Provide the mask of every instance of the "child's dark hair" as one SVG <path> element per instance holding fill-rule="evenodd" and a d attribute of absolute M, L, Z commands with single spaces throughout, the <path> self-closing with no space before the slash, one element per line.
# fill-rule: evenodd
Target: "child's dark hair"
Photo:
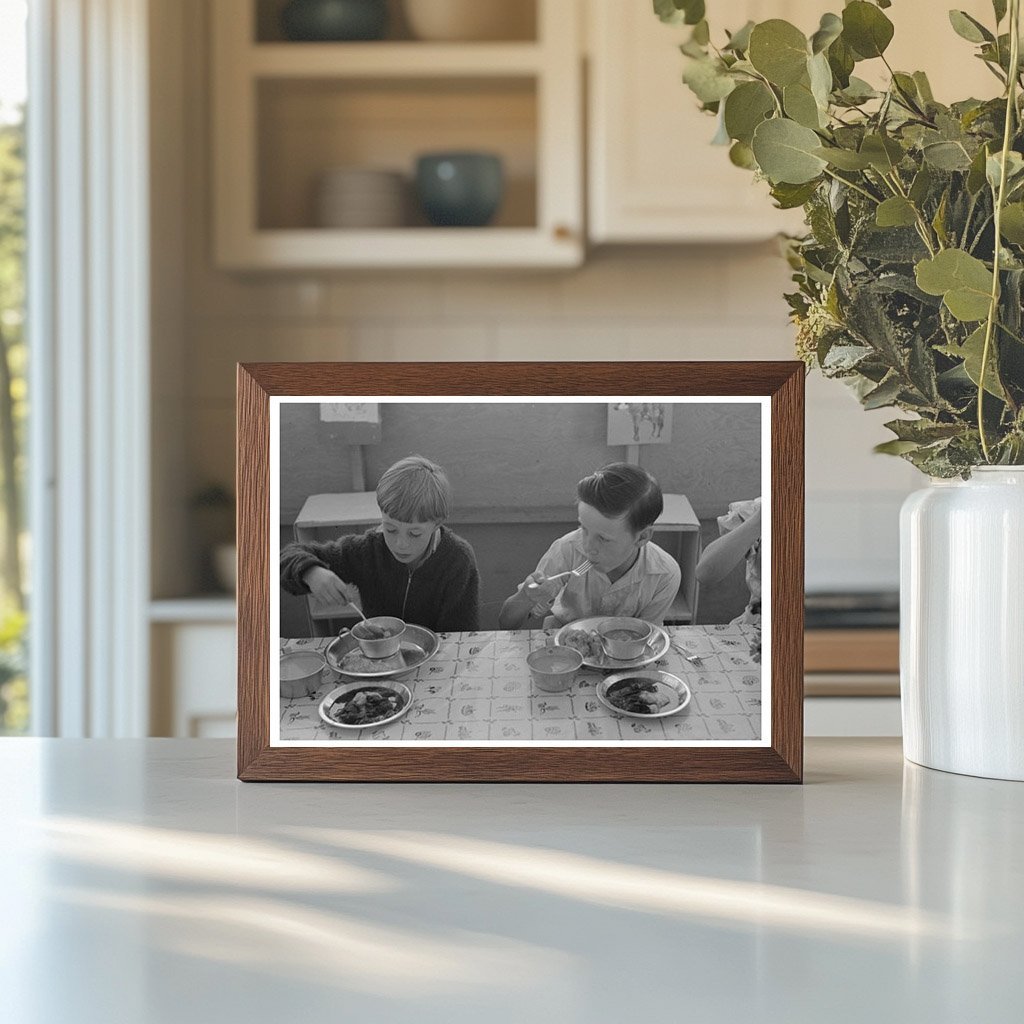
<path fill-rule="evenodd" d="M 628 525 L 634 534 L 638 534 L 647 527 L 653 525 L 661 514 L 664 506 L 661 488 L 658 482 L 650 473 L 638 466 L 627 463 L 611 463 L 580 481 L 577 487 L 578 499 L 593 507 L 605 517 L 615 519 L 626 517 Z"/>

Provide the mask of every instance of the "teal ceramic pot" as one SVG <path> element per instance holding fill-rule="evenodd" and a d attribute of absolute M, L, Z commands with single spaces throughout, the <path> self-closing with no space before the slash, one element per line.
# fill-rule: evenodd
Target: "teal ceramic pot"
<path fill-rule="evenodd" d="M 382 38 L 387 28 L 387 0 L 290 0 L 282 10 L 281 21 L 283 31 L 287 39 L 295 41 L 368 41 Z"/>
<path fill-rule="evenodd" d="M 504 195 L 504 176 L 501 158 L 493 154 L 477 152 L 428 153 L 418 158 L 416 172 L 416 190 L 423 209 L 430 223 L 436 226 L 476 227 L 488 224 L 496 214 Z"/>

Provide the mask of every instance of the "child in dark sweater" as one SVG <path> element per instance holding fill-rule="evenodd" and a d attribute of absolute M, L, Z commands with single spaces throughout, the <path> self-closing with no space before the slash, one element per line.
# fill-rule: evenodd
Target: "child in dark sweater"
<path fill-rule="evenodd" d="M 382 521 L 380 526 L 360 535 L 346 536 L 331 542 L 288 545 L 281 553 L 280 570 L 282 588 L 293 594 L 311 593 L 318 602 L 330 605 L 360 600 L 365 616 L 389 615 L 438 631 L 464 631 L 479 628 L 479 578 L 473 547 L 443 525 L 451 512 L 451 488 L 443 469 L 421 456 L 410 456 L 392 465 L 380 478 L 376 493 Z"/>

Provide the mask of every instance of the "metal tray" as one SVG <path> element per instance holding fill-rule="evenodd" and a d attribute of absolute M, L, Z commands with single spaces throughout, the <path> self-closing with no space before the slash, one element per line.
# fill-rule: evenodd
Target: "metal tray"
<path fill-rule="evenodd" d="M 326 647 L 325 658 L 329 667 L 334 671 L 348 678 L 359 679 L 377 679 L 396 678 L 413 671 L 433 658 L 439 648 L 438 635 L 428 628 L 407 623 L 400 648 L 405 664 L 404 668 L 391 668 L 379 671 L 352 671 L 342 668 L 343 659 L 350 651 L 359 650 L 358 641 L 348 633 L 335 639 Z"/>

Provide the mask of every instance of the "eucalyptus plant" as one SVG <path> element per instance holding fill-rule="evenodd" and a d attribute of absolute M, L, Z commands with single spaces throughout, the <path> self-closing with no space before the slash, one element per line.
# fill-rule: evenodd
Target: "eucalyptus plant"
<path fill-rule="evenodd" d="M 896 437 L 876 449 L 905 458 L 927 474 L 939 477 L 967 476 L 975 464 L 1024 464 L 1024 149 L 1020 105 L 1020 0 L 993 0 L 993 24 L 985 25 L 962 11 L 949 11 L 952 29 L 968 43 L 998 83 L 997 96 L 938 103 L 923 72 L 893 70 L 885 55 L 895 30 L 885 12 L 891 0 L 851 0 L 839 14 L 825 13 L 810 37 L 784 19 L 750 22 L 713 44 L 703 0 L 654 0 L 654 11 L 664 22 L 691 25 L 683 80 L 718 123 L 717 142 L 728 145 L 731 161 L 765 179 L 779 208 L 803 207 L 808 232 L 785 242 L 797 291 L 786 296 L 797 331 L 797 351 L 808 366 L 850 385 L 866 409 L 893 407 L 911 415 L 886 424 Z M 880 61 L 887 71 L 888 88 L 877 90 L 854 73 L 864 61 Z"/>

